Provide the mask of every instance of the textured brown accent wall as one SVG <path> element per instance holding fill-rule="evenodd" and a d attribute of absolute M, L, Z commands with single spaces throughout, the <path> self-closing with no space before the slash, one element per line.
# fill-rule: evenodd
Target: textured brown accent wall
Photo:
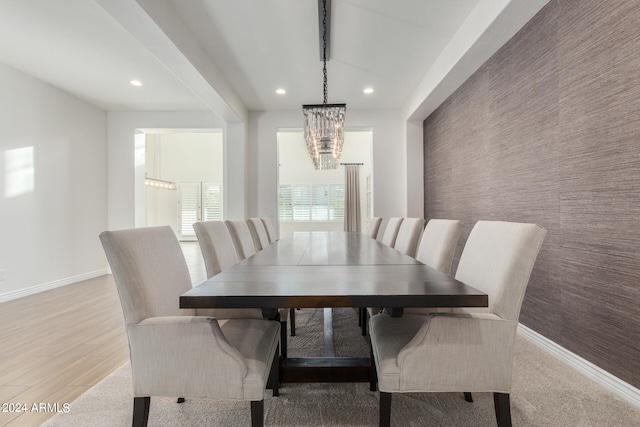
<path fill-rule="evenodd" d="M 424 122 L 425 218 L 454 218 L 466 221 L 454 264 L 455 269 L 464 243 L 475 221 L 482 219 L 535 222 L 549 230 L 529 285 L 519 321 L 636 387 L 640 387 L 640 191 L 640 8 L 637 0 L 553 0 Z"/>

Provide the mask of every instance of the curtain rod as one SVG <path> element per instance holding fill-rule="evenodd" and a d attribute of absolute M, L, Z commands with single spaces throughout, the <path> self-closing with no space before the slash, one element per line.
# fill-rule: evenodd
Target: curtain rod
<path fill-rule="evenodd" d="M 364 163 L 340 163 L 340 165 L 364 165 Z"/>

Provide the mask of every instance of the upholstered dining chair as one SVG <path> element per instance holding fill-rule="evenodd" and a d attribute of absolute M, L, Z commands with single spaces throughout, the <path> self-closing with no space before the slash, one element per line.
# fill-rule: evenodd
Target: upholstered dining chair
<path fill-rule="evenodd" d="M 462 227 L 462 222 L 458 220 L 436 219 L 431 219 L 427 223 L 422 235 L 415 258 L 419 261 L 445 274 L 449 275 L 451 272 L 452 263 Z M 452 309 L 438 308 L 404 308 L 404 314 L 421 314 L 426 315 L 435 312 L 450 312 Z"/>
<path fill-rule="evenodd" d="M 257 250 L 247 223 L 243 220 L 226 220 L 225 223 L 228 228 L 235 246 L 239 261 L 241 261 L 255 254 Z"/>
<path fill-rule="evenodd" d="M 427 224 L 422 233 L 415 258 L 422 263 L 431 267 L 448 275 L 450 274 L 454 254 L 462 226 L 462 222 L 457 220 L 435 219 L 431 219 Z M 405 314 L 421 314 L 426 315 L 435 312 L 450 312 L 452 309 L 442 308 L 416 308 L 412 307 L 403 309 Z M 379 313 L 382 308 L 377 307 L 367 308 L 367 313 L 369 317 Z M 361 325 L 362 329 L 362 335 L 366 335 L 367 321 L 366 317 Z"/>
<path fill-rule="evenodd" d="M 242 220 L 226 220 L 225 223 L 228 228 L 233 240 L 239 260 L 241 261 L 255 254 L 256 250 L 249 228 L 246 222 Z M 291 336 L 295 336 L 295 308 L 290 308 L 288 315 L 281 310 L 280 309 L 281 320 L 285 321 L 289 320 L 290 324 Z"/>
<path fill-rule="evenodd" d="M 400 218 L 400 222 L 392 221 L 388 224 L 385 234 L 390 230 L 389 226 L 394 227 L 397 222 L 399 225 L 393 246 L 392 247 L 402 253 L 414 257 L 418 243 L 424 227 L 424 219 L 420 218 Z M 365 337 L 367 333 L 367 318 L 378 313 L 382 309 L 379 307 L 370 307 L 361 311 L 361 318 L 360 323 L 362 334 Z"/>
<path fill-rule="evenodd" d="M 372 351 L 372 372 L 377 378 L 372 378 L 372 387 L 376 380 L 380 391 L 380 426 L 390 426 L 392 393 L 425 392 L 493 392 L 498 427 L 511 426 L 509 395 L 510 391 L 515 337 L 521 305 L 532 269 L 547 231 L 534 224 L 514 223 L 495 221 L 479 221 L 474 226 L 465 245 L 456 273 L 457 279 L 488 294 L 489 306 L 485 309 L 456 309 L 451 313 L 435 313 L 425 316 L 405 314 L 402 318 L 395 318 L 383 313 L 372 317 L 369 322 Z"/>
<path fill-rule="evenodd" d="M 232 266 L 239 262 L 232 238 L 228 228 L 223 221 L 205 221 L 193 223 L 193 227 L 203 256 L 208 279 Z M 262 309 L 258 308 L 243 309 L 216 309 L 210 310 L 210 314 L 218 319 L 237 318 L 263 318 L 263 314 Z M 288 310 L 284 309 L 280 309 L 281 337 L 280 336 L 281 354 L 285 359 L 287 356 L 287 335 L 286 337 L 287 326 Z"/>
<path fill-rule="evenodd" d="M 260 218 L 250 218 L 246 220 L 256 251 L 264 249 L 270 244 L 268 235 L 265 228 L 264 224 Z"/>
<path fill-rule="evenodd" d="M 368 229 L 366 234 L 370 237 L 374 239 L 377 237 L 381 222 L 382 222 L 382 218 L 380 217 L 372 217 L 370 221 Z"/>
<path fill-rule="evenodd" d="M 403 221 L 403 217 L 392 217 L 387 224 L 383 234 L 382 243 L 383 243 L 391 247 L 394 247 L 399 229 Z"/>
<path fill-rule="evenodd" d="M 278 236 L 272 222 L 270 218 L 264 217 L 261 218 L 268 236 L 269 242 L 269 243 L 273 243 L 278 240 Z"/>
<path fill-rule="evenodd" d="M 425 219 L 421 218 L 404 218 L 400 225 L 395 242 L 393 246 L 396 250 L 414 258 L 415 256 L 417 247 L 424 228 Z"/>
<path fill-rule="evenodd" d="M 382 242 L 388 224 L 390 220 L 390 218 L 382 218 L 380 225 L 378 229 L 377 235 L 375 239 L 380 242 Z"/>
<path fill-rule="evenodd" d="M 197 315 L 196 310 L 179 309 L 179 296 L 192 287 L 189 273 L 182 251 L 173 230 L 168 226 L 102 232 L 100 238 L 112 271 L 122 305 L 130 352 L 134 400 L 133 415 L 133 426 L 147 426 L 151 396 L 176 396 L 250 401 L 252 426 L 263 426 L 264 389 L 269 381 L 274 395 L 278 395 L 278 366 L 279 322 L 262 319 L 242 319 L 218 320 L 212 317 Z"/>

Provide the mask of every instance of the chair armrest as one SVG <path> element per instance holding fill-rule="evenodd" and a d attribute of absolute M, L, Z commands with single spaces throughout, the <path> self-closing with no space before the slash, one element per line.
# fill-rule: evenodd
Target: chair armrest
<path fill-rule="evenodd" d="M 160 324 L 188 324 L 195 323 L 193 324 L 202 323 L 209 324 L 211 320 L 212 320 L 210 316 L 205 316 L 198 315 L 194 316 L 169 316 L 155 317 L 147 318 L 141 321 L 136 325 L 132 326 L 144 326 Z"/>
<path fill-rule="evenodd" d="M 411 341 L 399 352 L 397 362 L 406 384 L 414 382 L 412 375 L 428 378 L 426 389 L 434 389 L 454 391 L 508 391 L 510 387 L 514 344 L 517 322 L 504 319 L 494 314 L 486 313 L 435 313 L 428 316 L 421 328 Z"/>
<path fill-rule="evenodd" d="M 173 396 L 177 392 L 182 392 L 191 397 L 215 397 L 219 394 L 242 397 L 242 379 L 247 375 L 248 369 L 243 355 L 228 342 L 215 318 L 198 316 L 169 316 L 148 318 L 139 323 L 127 326 L 130 347 L 134 389 L 135 396 L 147 394 Z"/>

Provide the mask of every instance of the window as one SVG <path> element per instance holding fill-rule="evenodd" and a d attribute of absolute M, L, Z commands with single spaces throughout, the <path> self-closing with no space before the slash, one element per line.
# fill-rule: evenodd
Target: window
<path fill-rule="evenodd" d="M 300 184 L 281 184 L 279 187 L 279 211 L 280 221 L 343 221 L 344 217 L 344 184 L 316 184 L 312 185 Z"/>
<path fill-rule="evenodd" d="M 222 220 L 222 185 L 217 183 L 203 182 L 185 182 L 178 185 L 178 225 L 180 238 L 189 239 L 195 238 L 195 234 L 192 225 L 198 221 L 205 221 Z"/>

